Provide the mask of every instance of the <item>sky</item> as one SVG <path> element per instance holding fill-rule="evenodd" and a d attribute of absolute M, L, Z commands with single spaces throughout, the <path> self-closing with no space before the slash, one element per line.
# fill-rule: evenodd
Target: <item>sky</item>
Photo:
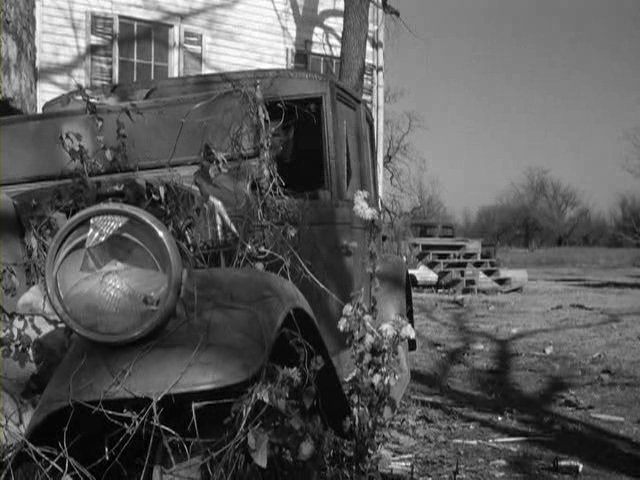
<path fill-rule="evenodd" d="M 387 87 L 406 92 L 394 110 L 414 110 L 423 117 L 426 129 L 414 136 L 413 145 L 424 157 L 429 175 L 438 180 L 444 201 L 457 216 L 467 207 L 473 213 L 478 206 L 488 204 L 529 166 L 548 168 L 554 176 L 578 188 L 587 203 L 597 210 L 608 212 L 620 191 L 640 190 L 640 181 L 633 179 L 622 167 L 630 148 L 624 134 L 640 126 L 640 0 L 394 0 L 391 4 L 397 7 L 407 27 L 397 22 L 386 29 L 385 80 Z"/>

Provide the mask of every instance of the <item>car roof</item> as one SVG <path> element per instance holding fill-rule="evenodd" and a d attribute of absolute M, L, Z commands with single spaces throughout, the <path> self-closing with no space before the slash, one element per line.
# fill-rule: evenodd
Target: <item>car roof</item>
<path fill-rule="evenodd" d="M 43 112 L 49 112 L 73 109 L 84 109 L 86 105 L 87 95 L 99 103 L 112 104 L 170 98 L 236 89 L 254 88 L 259 84 L 263 94 L 267 97 L 309 94 L 322 92 L 332 85 L 357 101 L 357 95 L 333 77 L 305 71 L 282 69 L 256 69 L 240 71 L 215 73 L 183 77 L 175 77 L 159 80 L 105 86 L 94 89 L 77 89 L 54 98 L 43 105 Z"/>

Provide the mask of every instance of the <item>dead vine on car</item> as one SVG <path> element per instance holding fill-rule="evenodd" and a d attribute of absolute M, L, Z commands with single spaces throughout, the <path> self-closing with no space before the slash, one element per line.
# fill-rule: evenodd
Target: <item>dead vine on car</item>
<path fill-rule="evenodd" d="M 402 317 L 378 326 L 375 307 L 367 307 L 366 295 L 359 294 L 345 307 L 338 326 L 346 335 L 356 366 L 344 385 L 352 409 L 345 421 L 346 440 L 326 430 L 317 406 L 315 379 L 324 361 L 296 332 L 287 332 L 298 356 L 293 365 L 268 364 L 249 388 L 237 399 L 222 398 L 214 402 L 193 401 L 187 406 L 186 433 L 178 431 L 166 418 L 172 407 L 165 397 L 153 399 L 132 409 L 119 409 L 102 403 L 98 408 L 114 429 L 105 441 L 104 454 L 94 461 L 106 464 L 104 473 L 120 479 L 135 470 L 141 477 L 156 470 L 177 476 L 198 472 L 205 478 L 298 478 L 302 475 L 336 479 L 367 478 L 377 473 L 379 440 L 394 407 L 389 393 L 397 378 L 396 368 L 399 345 L 414 334 L 410 326 Z M 124 108 L 116 122 L 116 144 L 106 145 L 102 131 L 104 123 L 92 101 L 87 97 L 87 112 L 96 122 L 98 150 L 90 152 L 79 132 L 66 132 L 59 137 L 60 146 L 67 152 L 75 175 L 71 181 L 17 198 L 17 207 L 25 228 L 24 241 L 26 255 L 24 259 L 27 286 L 43 286 L 44 266 L 49 244 L 60 227 L 75 213 L 100 201 L 120 201 L 142 207 L 164 222 L 176 241 L 186 267 L 195 269 L 221 266 L 254 268 L 274 272 L 296 282 L 304 277 L 317 282 L 298 253 L 298 233 L 302 220 L 295 201 L 285 193 L 273 159 L 271 134 L 273 126 L 260 91 L 241 90 L 252 118 L 246 123 L 257 128 L 257 155 L 247 159 L 241 138 L 231 139 L 237 151 L 223 154 L 204 143 L 193 186 L 187 185 L 171 167 L 162 179 L 146 179 L 133 171 L 126 179 L 98 180 L 95 176 L 110 172 L 125 172 L 136 167 L 127 148 L 127 133 L 124 118 L 132 120 L 143 114 L 130 107 Z M 66 441 L 56 449 L 35 447 L 26 440 L 1 446 L 2 479 L 11 478 L 11 462 L 21 455 L 31 459 L 24 478 L 37 478 L 38 473 L 56 478 L 93 478 L 90 471 L 95 465 L 81 465 L 67 454 L 72 438 Z M 3 310 L 2 355 L 23 364 L 34 362 L 30 349 L 34 337 L 41 333 L 32 319 L 39 317 L 49 319 L 44 311 L 24 314 Z M 230 211 L 216 198 L 216 182 L 233 168 L 246 170 L 239 190 L 246 194 L 238 212 Z M 225 407 L 227 414 L 219 429 L 205 433 L 199 430 L 198 416 L 209 407 Z M 353 210 L 374 229 L 377 211 L 368 205 L 365 192 L 358 192 Z M 15 296 L 20 286 L 12 265 L 2 265 L 2 288 L 5 296 Z M 370 283 L 375 284 L 375 245 L 371 242 L 369 262 Z M 246 134 L 246 124 L 234 132 L 239 136 Z M 127 449 L 134 449 L 135 456 L 127 455 Z M 234 163 L 234 156 L 244 160 Z"/>

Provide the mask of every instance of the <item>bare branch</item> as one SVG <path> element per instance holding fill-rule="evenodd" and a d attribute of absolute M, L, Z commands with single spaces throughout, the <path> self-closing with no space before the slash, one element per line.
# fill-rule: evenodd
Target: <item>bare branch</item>
<path fill-rule="evenodd" d="M 381 2 L 377 2 L 376 0 L 370 0 L 370 3 L 380 9 L 386 14 L 395 17 L 400 18 L 400 13 L 398 9 L 391 5 L 390 5 L 388 0 L 381 0 Z"/>

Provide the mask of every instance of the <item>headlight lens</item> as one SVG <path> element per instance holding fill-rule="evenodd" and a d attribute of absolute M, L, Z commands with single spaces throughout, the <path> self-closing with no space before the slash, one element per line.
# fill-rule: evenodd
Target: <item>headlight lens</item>
<path fill-rule="evenodd" d="M 177 246 L 171 235 L 162 223 L 146 211 L 129 205 L 111 203 L 97 205 L 82 211 L 70 219 L 55 237 L 48 253 L 46 268 L 47 290 L 55 311 L 77 333 L 92 340 L 104 343 L 125 343 L 139 339 L 164 324 L 175 309 L 181 284 L 182 266 Z"/>

